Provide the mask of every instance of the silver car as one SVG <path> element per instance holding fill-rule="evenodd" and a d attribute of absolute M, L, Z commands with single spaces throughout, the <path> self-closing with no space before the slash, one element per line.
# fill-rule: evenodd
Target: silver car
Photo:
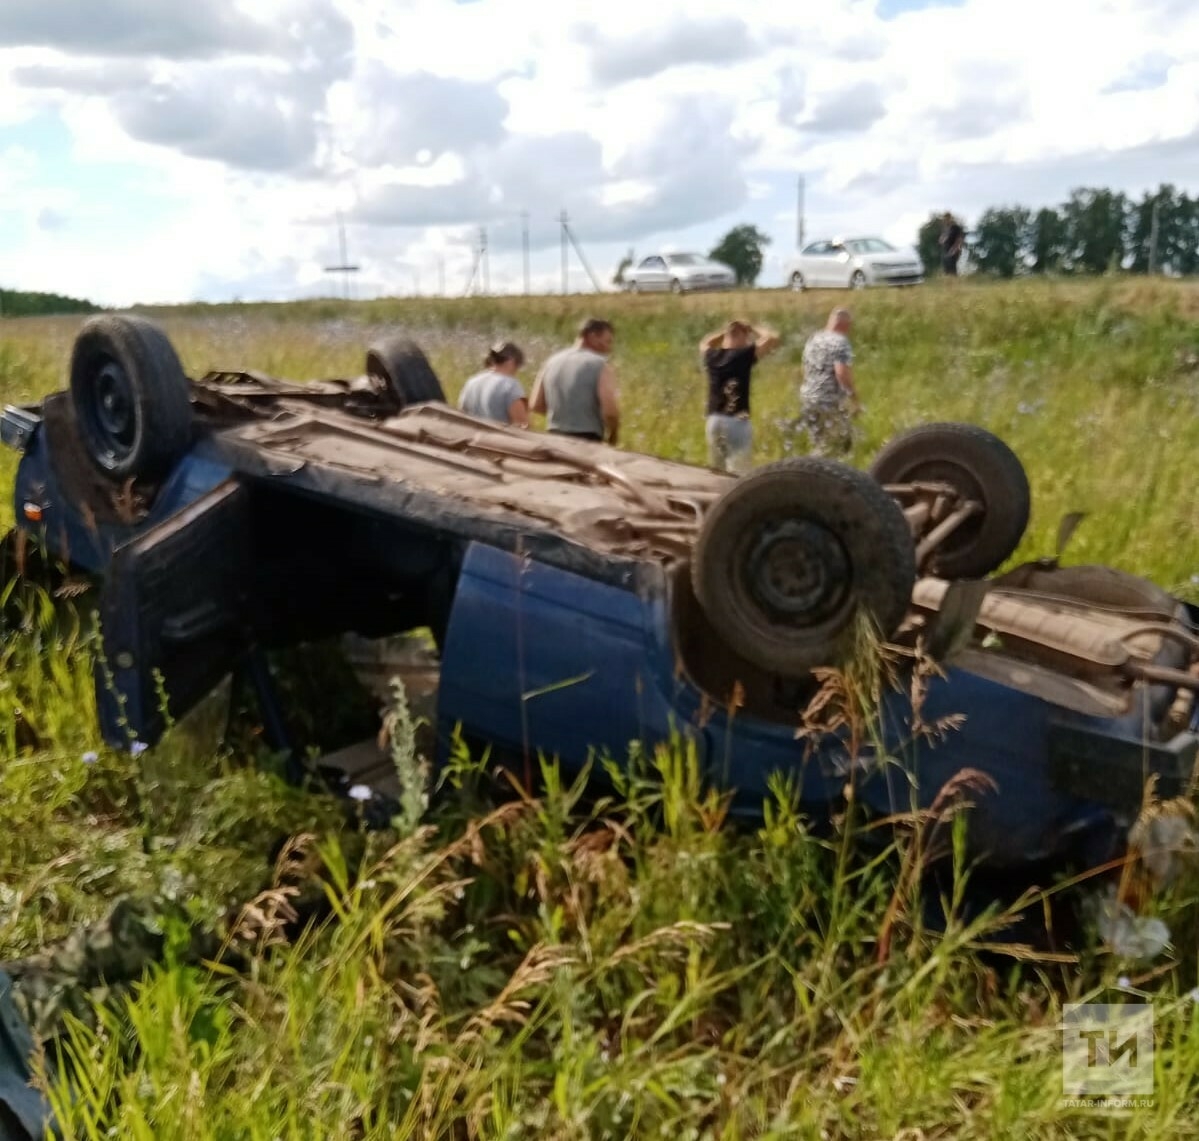
<path fill-rule="evenodd" d="M 730 267 L 698 253 L 679 252 L 651 255 L 644 258 L 637 266 L 626 271 L 623 277 L 624 288 L 630 292 L 670 291 L 678 294 L 702 290 L 733 289 L 736 284 L 736 275 Z"/>
<path fill-rule="evenodd" d="M 828 287 L 857 289 L 872 285 L 914 285 L 923 282 L 923 267 L 917 252 L 911 247 L 897 248 L 879 237 L 852 237 L 817 241 L 810 244 L 787 264 L 786 279 L 791 288 L 797 290 Z"/>

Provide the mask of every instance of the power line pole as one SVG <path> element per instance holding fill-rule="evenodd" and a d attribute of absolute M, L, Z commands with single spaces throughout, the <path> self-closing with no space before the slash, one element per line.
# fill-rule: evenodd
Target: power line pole
<path fill-rule="evenodd" d="M 481 262 L 483 251 L 482 245 L 475 250 L 475 254 L 470 274 L 464 291 L 463 296 L 470 296 Z"/>
<path fill-rule="evenodd" d="M 560 216 L 561 270 L 562 294 L 566 295 L 568 291 L 569 269 L 568 257 L 567 214 L 564 209 Z"/>
<path fill-rule="evenodd" d="M 801 174 L 798 179 L 797 202 L 797 248 L 803 250 L 805 236 L 805 221 L 804 217 L 805 195 L 805 177 Z"/>
<path fill-rule="evenodd" d="M 523 278 L 524 292 L 527 296 L 530 292 L 530 259 L 529 236 L 529 215 L 527 211 L 522 211 L 521 215 L 522 225 Z"/>
<path fill-rule="evenodd" d="M 583 267 L 597 292 L 602 292 L 602 289 L 585 256 L 576 238 L 571 229 L 564 213 L 562 222 L 564 234 L 574 248 Z"/>
<path fill-rule="evenodd" d="M 480 252 L 482 260 L 483 276 L 483 291 L 484 295 L 490 295 L 489 258 L 487 236 L 487 231 L 485 227 L 481 227 L 480 232 Z"/>
<path fill-rule="evenodd" d="M 1159 213 L 1160 199 L 1155 199 L 1152 207 L 1150 236 L 1149 240 L 1148 271 L 1150 275 L 1155 274 L 1157 266 L 1157 250 L 1159 230 Z"/>
<path fill-rule="evenodd" d="M 338 221 L 340 256 L 340 264 L 325 267 L 325 273 L 339 273 L 344 274 L 345 299 L 350 299 L 350 274 L 357 273 L 360 268 L 357 264 L 348 264 L 345 230 L 341 215 L 339 211 L 337 215 Z"/>

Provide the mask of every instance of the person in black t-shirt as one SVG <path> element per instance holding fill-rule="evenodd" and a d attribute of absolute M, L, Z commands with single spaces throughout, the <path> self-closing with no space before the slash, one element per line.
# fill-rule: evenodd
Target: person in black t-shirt
<path fill-rule="evenodd" d="M 951 276 L 956 276 L 958 263 L 964 242 L 965 233 L 963 228 L 948 210 L 943 216 L 941 233 L 937 241 L 942 249 L 942 268 L 944 273 Z"/>
<path fill-rule="evenodd" d="M 774 331 L 764 327 L 755 327 L 744 321 L 732 320 L 724 329 L 706 336 L 700 343 L 701 358 L 707 378 L 706 432 L 710 467 L 742 474 L 752 465 L 752 426 L 750 420 L 750 387 L 753 368 L 759 360 L 779 346 L 780 338 Z"/>

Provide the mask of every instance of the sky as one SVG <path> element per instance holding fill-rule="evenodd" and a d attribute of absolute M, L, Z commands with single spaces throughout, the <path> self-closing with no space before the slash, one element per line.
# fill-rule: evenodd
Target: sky
<path fill-rule="evenodd" d="M 928 213 L 950 209 L 971 223 L 987 205 L 1057 205 L 1077 186 L 1109 186 L 1138 195 L 1164 181 L 1199 192 L 1199 3 L 1191 0 L 837 0 L 785 5 L 769 0 L 166 0 L 0 0 L 0 287 L 57 291 L 111 305 L 192 300 L 286 299 L 339 293 L 347 283 L 357 297 L 466 291 L 483 227 L 491 291 L 522 291 L 522 215 L 527 215 L 533 290 L 560 291 L 560 215 L 564 210 L 587 261 L 605 283 L 625 251 L 709 250 L 733 224 L 752 223 L 772 237 L 760 284 L 780 284 L 796 243 L 798 181 L 803 177 L 807 239 L 858 232 L 909 244 Z M 339 217 L 356 274 L 337 277 Z M 572 250 L 568 289 L 590 290 L 588 276 Z"/>

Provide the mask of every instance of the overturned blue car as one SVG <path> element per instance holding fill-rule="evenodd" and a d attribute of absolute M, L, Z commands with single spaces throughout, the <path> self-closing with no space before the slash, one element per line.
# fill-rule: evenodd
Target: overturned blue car
<path fill-rule="evenodd" d="M 1118 852 L 1152 777 L 1158 797 L 1178 796 L 1189 784 L 1199 742 L 1197 613 L 1151 583 L 1108 568 L 1040 560 L 995 574 L 1017 548 L 1029 519 L 1030 487 L 1017 457 L 993 434 L 966 424 L 926 424 L 890 440 L 866 472 L 819 458 L 786 459 L 742 476 L 496 424 L 453 411 L 420 348 L 400 336 L 370 347 L 361 377 L 298 382 L 235 369 L 189 379 L 164 333 L 143 318 L 102 316 L 83 324 L 73 347 L 68 389 L 2 413 L 3 442 L 22 452 L 14 493 L 18 527 L 71 572 L 97 583 L 102 642 L 95 680 L 103 734 L 113 746 L 151 743 L 234 669 L 255 679 L 265 725 L 290 749 L 263 651 L 345 633 L 372 639 L 428 627 L 437 647 L 436 725 L 442 749 L 455 731 L 501 758 L 553 755 L 574 771 L 599 752 L 619 762 L 634 741 L 650 745 L 680 732 L 692 741 L 710 782 L 731 792 L 734 813 L 759 814 L 774 773 L 792 778 L 810 815 L 828 818 L 852 784 L 857 801 L 881 816 L 929 807 L 955 774 L 980 774 L 967 827 L 972 854 L 995 869 L 1078 855 L 1095 864 Z M 858 741 L 846 727 L 813 733 L 804 717 L 814 695 L 874 637 L 882 642 L 898 683 L 882 691 L 875 732 Z M 20 537 L 6 548 L 20 562 Z"/>

